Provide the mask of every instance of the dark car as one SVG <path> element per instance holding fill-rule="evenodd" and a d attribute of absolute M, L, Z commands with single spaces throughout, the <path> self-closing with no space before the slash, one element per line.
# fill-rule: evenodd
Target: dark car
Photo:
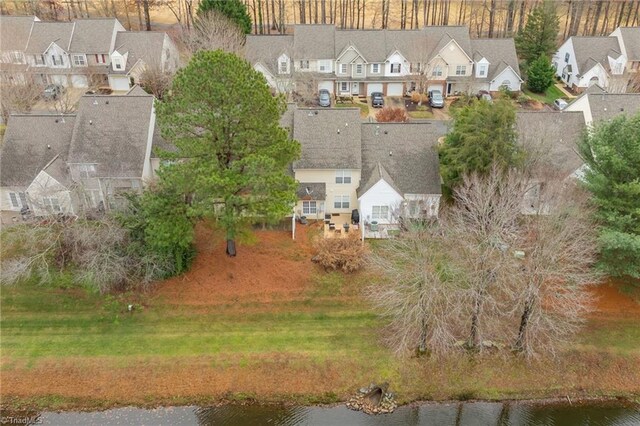
<path fill-rule="evenodd" d="M 494 102 L 493 101 L 492 96 L 489 91 L 484 90 L 480 90 L 476 95 L 477 99 L 481 100 L 483 99 L 490 103 Z"/>
<path fill-rule="evenodd" d="M 429 92 L 429 105 L 434 108 L 442 108 L 446 105 L 445 104 L 444 98 L 441 91 L 437 90 L 434 90 Z"/>
<path fill-rule="evenodd" d="M 379 92 L 374 92 L 371 94 L 372 106 L 375 108 L 381 108 L 384 106 L 384 102 L 383 93 Z"/>
<path fill-rule="evenodd" d="M 63 92 L 64 94 L 64 87 L 60 85 L 56 84 L 50 84 L 45 87 L 43 94 L 44 99 L 47 100 L 54 100 L 58 98 Z"/>
<path fill-rule="evenodd" d="M 326 89 L 322 89 L 320 90 L 319 91 L 319 106 L 324 107 L 330 107 L 331 105 L 331 99 L 330 92 Z"/>

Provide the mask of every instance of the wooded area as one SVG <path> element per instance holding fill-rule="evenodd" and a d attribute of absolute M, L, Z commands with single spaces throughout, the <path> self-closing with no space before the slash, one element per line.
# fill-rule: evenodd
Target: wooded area
<path fill-rule="evenodd" d="M 254 34 L 277 34 L 290 32 L 292 24 L 332 24 L 344 29 L 414 29 L 429 25 L 469 25 L 472 37 L 509 37 L 521 30 L 531 9 L 542 0 L 243 0 L 254 23 Z M 0 4 L 0 12 L 4 14 L 36 14 L 42 19 L 70 20 L 76 18 L 115 16 L 128 28 L 146 28 L 146 16 L 149 12 L 152 23 L 159 24 L 178 23 L 188 27 L 198 7 L 198 0 L 9 0 Z M 556 2 L 560 19 L 560 34 L 565 38 L 573 35 L 594 36 L 607 34 L 619 26 L 639 26 L 640 0 L 563 0 Z"/>

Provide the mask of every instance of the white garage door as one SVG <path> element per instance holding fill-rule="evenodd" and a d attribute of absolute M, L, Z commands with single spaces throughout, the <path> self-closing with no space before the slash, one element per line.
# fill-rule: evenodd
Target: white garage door
<path fill-rule="evenodd" d="M 117 91 L 125 91 L 129 90 L 129 80 L 127 76 L 109 76 L 109 83 L 112 90 Z"/>
<path fill-rule="evenodd" d="M 389 83 L 387 87 L 387 96 L 402 96 L 403 94 L 403 84 L 401 83 Z"/>
<path fill-rule="evenodd" d="M 68 86 L 68 79 L 66 75 L 51 75 L 51 79 L 52 83 L 60 85 L 66 87 Z"/>
<path fill-rule="evenodd" d="M 430 92 L 434 90 L 437 90 L 443 93 L 443 85 L 441 84 L 438 84 L 434 85 L 429 85 L 428 88 L 428 92 Z"/>
<path fill-rule="evenodd" d="M 87 88 L 88 86 L 87 76 L 81 75 L 72 75 L 71 77 L 72 85 L 73 87 L 80 88 Z"/>
<path fill-rule="evenodd" d="M 335 92 L 334 91 L 334 83 L 331 81 L 320 81 L 318 85 L 318 90 L 326 89 L 327 90 L 331 93 Z"/>
<path fill-rule="evenodd" d="M 367 96 L 372 96 L 370 95 L 374 92 L 383 92 L 383 87 L 382 83 L 369 83 L 367 87 Z"/>

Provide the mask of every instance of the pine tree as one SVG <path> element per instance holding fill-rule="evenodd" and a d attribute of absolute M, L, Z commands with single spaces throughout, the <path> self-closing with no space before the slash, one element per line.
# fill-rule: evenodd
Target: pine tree
<path fill-rule="evenodd" d="M 529 65 L 527 85 L 530 90 L 537 93 L 543 93 L 554 83 L 555 71 L 549 59 L 545 56 L 541 56 Z"/>
<path fill-rule="evenodd" d="M 190 215 L 214 219 L 226 232 L 228 254 L 235 255 L 235 236 L 243 225 L 258 222 L 278 221 L 291 211 L 295 202 L 295 180 L 287 174 L 288 167 L 299 155 L 300 145 L 289 138 L 288 132 L 279 126 L 279 120 L 286 107 L 282 97 L 272 97 L 264 77 L 248 63 L 235 55 L 219 51 L 201 51 L 195 54 L 187 67 L 180 70 L 174 79 L 171 92 L 157 106 L 158 122 L 164 137 L 177 146 L 177 152 L 162 152 L 163 158 L 174 160 L 171 165 L 161 170 L 160 185 L 177 186 L 190 201 Z"/>
<path fill-rule="evenodd" d="M 198 9 L 198 14 L 202 14 L 210 10 L 216 10 L 222 13 L 238 25 L 245 34 L 249 34 L 252 29 L 252 22 L 245 5 L 241 0 L 202 0 Z"/>
<path fill-rule="evenodd" d="M 555 3 L 550 0 L 546 0 L 542 3 L 537 5 L 528 16 L 527 22 L 525 28 L 516 36 L 515 41 L 519 58 L 529 64 L 534 61 L 542 55 L 549 57 L 556 49 L 556 41 L 558 36 L 559 24 Z"/>

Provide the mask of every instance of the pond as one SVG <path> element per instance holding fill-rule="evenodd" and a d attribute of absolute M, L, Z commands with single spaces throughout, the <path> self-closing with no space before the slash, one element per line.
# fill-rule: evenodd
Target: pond
<path fill-rule="evenodd" d="M 424 426 L 428 425 L 439 426 L 453 425 L 458 426 L 536 426 L 636 426 L 640 425 L 640 408 L 636 405 L 620 405 L 596 403 L 539 405 L 527 403 L 476 402 L 428 403 L 400 407 L 392 414 L 372 416 L 350 410 L 343 406 L 327 407 L 297 407 L 224 405 L 217 407 L 172 407 L 152 409 L 125 408 L 96 412 L 2 412 L 2 425 L 28 425 L 32 424 L 61 426 L 84 425 L 109 426 L 114 425 L 142 425 L 166 426 L 186 425 L 215 426 L 276 425 L 286 426 L 303 425 L 343 425 L 366 426 L 383 425 Z"/>

